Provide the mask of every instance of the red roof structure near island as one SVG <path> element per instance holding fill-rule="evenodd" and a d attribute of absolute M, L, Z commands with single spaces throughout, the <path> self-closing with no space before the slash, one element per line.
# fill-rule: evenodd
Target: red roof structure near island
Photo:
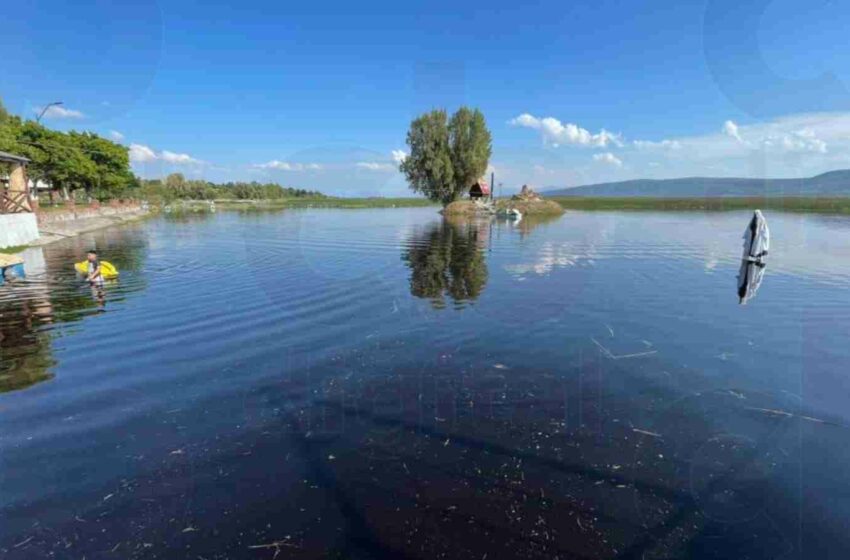
<path fill-rule="evenodd" d="M 482 179 L 480 179 L 471 186 L 469 190 L 469 197 L 476 198 L 490 195 L 490 188 L 488 183 Z"/>

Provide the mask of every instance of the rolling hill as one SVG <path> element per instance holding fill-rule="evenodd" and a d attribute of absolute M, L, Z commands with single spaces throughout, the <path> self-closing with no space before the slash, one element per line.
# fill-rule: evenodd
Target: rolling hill
<path fill-rule="evenodd" d="M 850 196 L 850 170 L 835 170 L 808 178 L 780 179 L 722 178 L 696 177 L 657 180 L 643 179 L 589 185 L 570 188 L 550 189 L 543 190 L 542 194 L 549 196 L 587 197 L 641 197 L 666 198 L 744 197 L 777 197 L 786 196 L 797 197 L 812 196 L 835 197 Z"/>

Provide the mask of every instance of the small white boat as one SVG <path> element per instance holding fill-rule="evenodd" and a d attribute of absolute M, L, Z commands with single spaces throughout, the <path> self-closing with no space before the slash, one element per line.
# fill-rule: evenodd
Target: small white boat
<path fill-rule="evenodd" d="M 498 215 L 499 216 L 507 218 L 517 220 L 521 220 L 522 216 L 521 212 L 515 208 L 510 208 L 508 209 L 503 209 L 499 210 Z"/>

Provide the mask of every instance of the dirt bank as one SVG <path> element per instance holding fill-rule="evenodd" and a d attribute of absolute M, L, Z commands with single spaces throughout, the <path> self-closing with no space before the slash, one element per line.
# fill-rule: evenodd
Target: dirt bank
<path fill-rule="evenodd" d="M 512 208 L 519 210 L 525 216 L 557 216 L 564 213 L 564 209 L 556 202 L 548 200 L 498 200 L 496 203 L 496 210 L 506 210 Z M 443 214 L 449 216 L 473 216 L 481 212 L 480 208 L 474 203 L 468 200 L 462 200 L 451 203 L 442 210 Z"/>

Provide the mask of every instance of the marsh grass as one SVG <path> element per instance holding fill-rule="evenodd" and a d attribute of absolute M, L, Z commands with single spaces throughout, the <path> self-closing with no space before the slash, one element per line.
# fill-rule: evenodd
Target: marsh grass
<path fill-rule="evenodd" d="M 274 200 L 219 200 L 215 201 L 217 208 L 227 209 L 255 207 L 260 208 L 381 208 L 438 206 L 439 205 L 426 199 L 416 198 L 383 198 L 379 197 L 369 198 L 337 198 L 327 197 L 319 198 L 300 197 Z M 197 202 L 196 204 L 209 204 L 206 202 Z"/>
<path fill-rule="evenodd" d="M 806 213 L 850 214 L 850 197 L 791 197 L 773 198 L 751 197 L 709 198 L 660 198 L 638 197 L 555 197 L 551 198 L 567 209 L 583 210 L 662 211 L 718 211 L 751 210 L 757 208 Z"/>

